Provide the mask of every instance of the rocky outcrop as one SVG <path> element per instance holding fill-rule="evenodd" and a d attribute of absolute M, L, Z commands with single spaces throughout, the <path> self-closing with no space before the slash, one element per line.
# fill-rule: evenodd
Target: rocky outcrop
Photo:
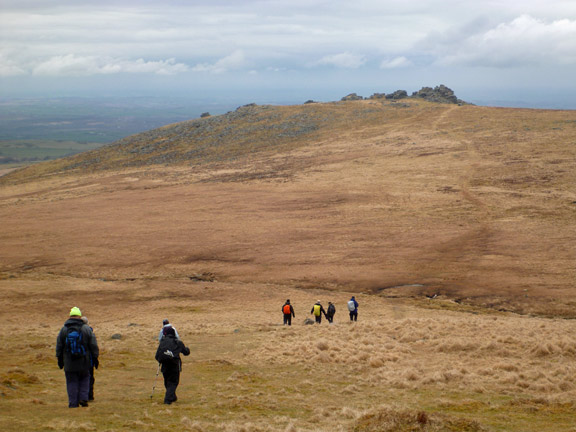
<path fill-rule="evenodd" d="M 413 92 L 411 97 L 418 98 L 433 102 L 442 103 L 453 103 L 451 104 L 465 103 L 457 98 L 452 90 L 444 85 L 439 85 L 434 88 L 428 87 L 424 87 L 420 90 L 416 92 Z"/>
<path fill-rule="evenodd" d="M 396 90 L 395 92 L 387 94 L 385 93 L 375 93 L 367 99 L 372 100 L 385 99 L 394 101 L 404 99 L 416 98 L 438 103 L 467 104 L 467 103 L 457 98 L 452 90 L 444 85 L 440 85 L 433 88 L 431 87 L 424 87 L 418 91 L 413 92 L 411 96 L 404 90 Z M 340 100 L 343 101 L 350 101 L 363 100 L 363 98 L 355 93 L 351 93 Z"/>
<path fill-rule="evenodd" d="M 386 95 L 385 93 L 375 93 L 368 98 L 368 99 L 372 100 L 377 99 L 383 99 L 387 96 Z"/>
<path fill-rule="evenodd" d="M 398 100 L 407 98 L 408 96 L 407 92 L 404 90 L 398 90 L 393 93 L 389 94 L 388 93 L 385 97 L 389 100 Z"/>
<path fill-rule="evenodd" d="M 342 98 L 341 97 L 341 101 L 354 101 L 361 100 L 365 99 L 363 97 L 356 94 L 356 93 L 352 93 L 348 95 Z"/>

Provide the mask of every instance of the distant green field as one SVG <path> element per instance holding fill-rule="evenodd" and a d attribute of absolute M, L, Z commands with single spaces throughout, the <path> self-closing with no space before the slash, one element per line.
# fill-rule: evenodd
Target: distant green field
<path fill-rule="evenodd" d="M 69 156 L 77 153 L 94 149 L 104 145 L 101 143 L 82 143 L 73 141 L 33 140 L 0 140 L 0 165 L 13 164 L 20 165 L 45 160 L 49 160 Z"/>
<path fill-rule="evenodd" d="M 235 107 L 231 104 L 204 102 L 181 98 L 164 99 L 160 98 L 60 98 L 38 99 L 0 99 L 0 167 L 18 166 L 39 161 L 59 158 L 93 149 L 131 135 L 166 125 L 200 117 L 204 113 L 221 114 Z"/>

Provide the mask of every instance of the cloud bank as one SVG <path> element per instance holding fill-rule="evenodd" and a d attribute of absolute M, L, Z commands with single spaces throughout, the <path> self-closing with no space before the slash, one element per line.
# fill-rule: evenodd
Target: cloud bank
<path fill-rule="evenodd" d="M 89 77 L 113 79 L 129 74 L 134 85 L 140 80 L 148 79 L 142 88 L 153 88 L 153 80 L 165 82 L 169 77 L 185 77 L 176 84 L 197 83 L 199 87 L 211 83 L 219 89 L 224 82 L 230 89 L 266 85 L 268 89 L 286 85 L 306 87 L 314 83 L 342 87 L 352 82 L 384 82 L 400 86 L 415 82 L 426 85 L 476 82 L 487 86 L 493 83 L 568 83 L 576 73 L 576 2 L 564 0 L 491 0 L 487 2 L 472 0 L 413 0 L 409 2 L 372 0 L 358 0 L 351 4 L 348 0 L 215 0 L 208 2 L 192 0 L 102 0 L 98 2 L 71 2 L 67 0 L 3 0 L 0 12 L 0 86 L 9 87 L 13 80 L 26 79 L 28 85 L 46 79 L 84 78 L 90 88 Z"/>

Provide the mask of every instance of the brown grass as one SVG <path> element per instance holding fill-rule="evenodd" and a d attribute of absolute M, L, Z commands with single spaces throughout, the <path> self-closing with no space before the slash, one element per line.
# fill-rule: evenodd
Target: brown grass
<path fill-rule="evenodd" d="M 0 189 L 0 336 L 0 429 L 5 430 L 82 430 L 299 431 L 403 430 L 474 430 L 539 432 L 574 430 L 576 394 L 576 322 L 562 317 L 574 317 L 574 169 L 575 112 L 455 107 L 417 103 L 408 108 L 379 107 L 368 101 L 351 106 L 376 110 L 364 118 L 350 112 L 349 120 L 320 131 L 314 141 L 289 142 L 280 153 L 263 148 L 234 162 L 191 167 L 138 168 L 85 175 L 49 175 L 41 181 L 5 184 Z M 101 368 L 97 371 L 96 402 L 82 411 L 67 409 L 63 374 L 56 366 L 53 343 L 72 305 L 78 305 L 91 320 L 102 348 Z M 193 352 L 185 361 L 178 404 L 163 406 L 161 381 L 150 399 L 156 368 L 154 356 L 159 325 L 168 316 Z M 335 324 L 302 325 L 316 299 L 337 304 Z M 289 297 L 297 312 L 293 327 L 282 327 L 280 307 Z M 360 303 L 359 323 L 349 323 L 345 303 L 355 293 Z M 422 294 L 441 294 L 431 301 Z"/>

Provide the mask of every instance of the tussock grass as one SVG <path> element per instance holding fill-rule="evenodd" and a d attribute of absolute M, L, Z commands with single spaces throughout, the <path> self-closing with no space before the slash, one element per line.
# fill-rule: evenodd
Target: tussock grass
<path fill-rule="evenodd" d="M 379 410 L 365 414 L 361 417 L 357 421 L 353 428 L 353 432 L 417 432 L 421 431 L 430 432 L 465 432 L 480 432 L 488 430 L 475 421 L 434 414 L 428 414 L 422 411 L 416 412 L 396 410 L 391 408 L 381 408 Z"/>
<path fill-rule="evenodd" d="M 167 290 L 165 280 L 136 282 L 131 290 L 146 301 L 132 302 L 133 295 L 119 295 L 113 290 L 101 290 L 98 303 L 82 305 L 94 326 L 102 351 L 100 368 L 96 373 L 96 401 L 86 409 L 68 410 L 63 375 L 56 367 L 53 342 L 64 320 L 60 311 L 54 312 L 49 301 L 39 325 L 23 330 L 28 342 L 21 348 L 24 364 L 16 367 L 9 354 L 19 342 L 9 339 L 0 355 L 0 405 L 10 415 L 0 418 L 0 427 L 6 430 L 161 430 L 174 429 L 196 431 L 323 431 L 430 430 L 515 430 L 525 432 L 557 431 L 575 421 L 576 387 L 576 362 L 573 355 L 576 325 L 574 321 L 515 316 L 476 315 L 419 308 L 406 302 L 367 295 L 357 295 L 362 306 L 360 321 L 352 324 L 339 306 L 334 324 L 302 325 L 316 298 L 329 298 L 341 307 L 350 294 L 302 290 L 265 284 L 241 284 L 213 282 L 209 290 L 203 285 L 188 281 L 170 282 L 172 297 L 157 295 Z M 164 407 L 162 380 L 157 379 L 155 395 L 150 398 L 156 367 L 153 359 L 160 321 L 168 315 L 193 353 L 184 359 L 178 403 Z M 279 307 L 289 296 L 298 314 L 291 327 L 282 326 Z M 1 323 L 3 335 L 22 329 L 20 321 L 9 319 Z M 36 299 L 51 298 L 51 288 L 62 286 L 49 280 Z M 89 291 L 92 281 L 75 281 Z M 25 300 L 14 299 L 13 308 L 23 307 Z M 419 412 L 427 415 L 427 423 L 418 423 Z M 10 283 L 0 281 L 0 290 L 10 290 Z M 119 341 L 110 337 L 120 333 Z"/>

